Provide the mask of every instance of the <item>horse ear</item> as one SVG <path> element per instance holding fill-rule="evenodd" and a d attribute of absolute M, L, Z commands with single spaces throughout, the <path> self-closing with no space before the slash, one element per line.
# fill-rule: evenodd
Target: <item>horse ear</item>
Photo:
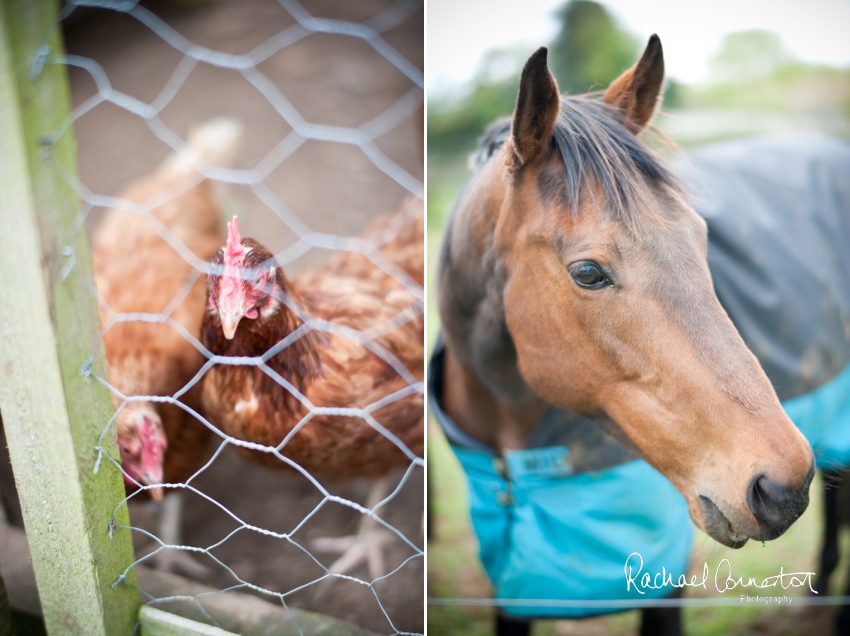
<path fill-rule="evenodd" d="M 653 33 L 640 60 L 611 84 L 602 100 L 623 110 L 624 122 L 637 134 L 648 125 L 660 104 L 662 87 L 664 76 L 664 65 L 663 52 L 660 39 Z"/>
<path fill-rule="evenodd" d="M 548 144 L 555 127 L 560 108 L 560 97 L 557 83 L 547 66 L 547 47 L 540 47 L 527 61 L 522 72 L 516 107 L 513 115 L 511 131 L 512 147 L 516 168 L 526 164 Z"/>

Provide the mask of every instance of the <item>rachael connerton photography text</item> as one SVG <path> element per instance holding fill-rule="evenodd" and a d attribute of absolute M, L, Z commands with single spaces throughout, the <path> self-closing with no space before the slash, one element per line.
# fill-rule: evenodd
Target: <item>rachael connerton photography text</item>
<path fill-rule="evenodd" d="M 710 571 L 708 563 L 704 562 L 701 579 L 695 574 L 688 579 L 685 574 L 681 574 L 674 580 L 672 573 L 666 571 L 665 567 L 656 573 L 643 572 L 644 562 L 642 555 L 636 551 L 627 557 L 624 569 L 627 591 L 631 591 L 633 587 L 640 594 L 645 594 L 647 589 L 654 590 L 668 588 L 701 587 L 708 590 Z M 734 577 L 730 560 L 723 558 L 714 572 L 713 583 L 715 588 L 720 594 L 734 589 L 754 587 L 759 589 L 780 587 L 784 590 L 806 586 L 814 594 L 818 594 L 812 587 L 812 578 L 815 572 L 799 572 L 785 573 L 782 566 L 778 574 L 760 579 L 751 576 L 745 581 L 743 576 Z M 784 599 L 786 597 L 749 597 L 742 594 L 740 602 L 765 602 L 766 598 Z M 776 600 L 771 602 L 778 603 L 782 600 Z"/>

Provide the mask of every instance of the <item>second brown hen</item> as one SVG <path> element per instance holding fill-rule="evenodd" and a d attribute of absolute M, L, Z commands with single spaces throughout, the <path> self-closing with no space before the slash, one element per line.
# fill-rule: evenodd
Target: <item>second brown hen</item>
<path fill-rule="evenodd" d="M 142 485 L 156 500 L 162 497 L 161 483 L 181 483 L 191 477 L 209 457 L 210 430 L 179 405 L 146 397 L 178 397 L 181 404 L 200 412 L 200 382 L 182 393 L 206 361 L 192 340 L 199 331 L 206 301 L 201 268 L 221 244 L 221 230 L 212 183 L 200 179 L 193 166 L 194 159 L 214 164 L 228 161 L 238 141 L 241 127 L 231 119 L 217 119 L 201 125 L 190 135 L 186 152 L 170 156 L 160 168 L 122 193 L 121 198 L 151 209 L 137 214 L 115 208 L 107 211 L 94 240 L 93 253 L 96 286 L 102 298 L 101 317 L 105 328 L 104 341 L 115 407 L 118 442 L 127 489 L 132 492 Z M 179 532 L 180 490 L 171 490 L 164 502 L 159 535 L 166 544 L 176 543 Z M 171 551 L 160 553 L 155 560 L 166 570 L 180 565 L 180 554 Z M 182 559 L 192 574 L 201 573 L 186 560 Z"/>

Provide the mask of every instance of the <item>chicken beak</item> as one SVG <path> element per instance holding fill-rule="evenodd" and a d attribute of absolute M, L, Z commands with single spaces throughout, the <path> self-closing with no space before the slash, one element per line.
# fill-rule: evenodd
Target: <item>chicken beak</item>
<path fill-rule="evenodd" d="M 163 488 L 158 486 L 149 490 L 151 497 L 156 501 L 161 501 L 163 497 Z"/>
<path fill-rule="evenodd" d="M 223 332 L 225 336 L 228 340 L 233 340 L 237 327 L 242 316 L 241 312 L 228 313 L 220 312 L 220 315 Z"/>

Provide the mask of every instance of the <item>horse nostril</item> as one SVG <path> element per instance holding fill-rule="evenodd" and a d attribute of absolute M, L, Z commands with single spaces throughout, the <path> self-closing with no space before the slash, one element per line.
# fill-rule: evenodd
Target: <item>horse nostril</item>
<path fill-rule="evenodd" d="M 809 478 L 803 485 L 795 487 L 789 487 L 764 475 L 760 475 L 753 479 L 747 500 L 749 509 L 758 521 L 761 528 L 762 539 L 769 540 L 780 536 L 802 513 L 808 505 L 808 492 Z"/>
<path fill-rule="evenodd" d="M 764 532 L 776 531 L 776 537 L 785 529 L 785 504 L 790 498 L 788 491 L 778 483 L 772 481 L 764 476 L 758 476 L 753 480 L 748 497 L 748 506 Z"/>

